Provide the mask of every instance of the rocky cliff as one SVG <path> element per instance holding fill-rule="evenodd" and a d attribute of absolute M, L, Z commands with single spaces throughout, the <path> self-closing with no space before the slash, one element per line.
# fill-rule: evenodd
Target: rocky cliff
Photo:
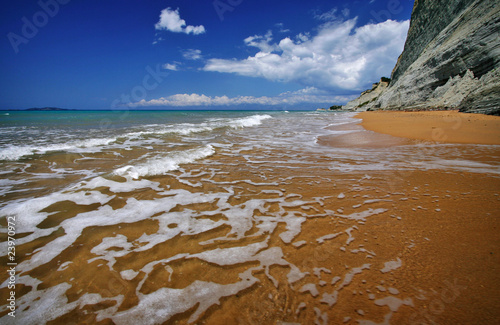
<path fill-rule="evenodd" d="M 451 109 L 459 109 L 463 111 L 500 115 L 500 6 L 497 0 L 416 0 L 415 2 L 405 48 L 392 73 L 390 85 L 378 97 L 362 107 L 350 103 L 345 106 L 355 110 L 378 109 L 428 109 L 432 108 Z"/>
<path fill-rule="evenodd" d="M 345 105 L 342 109 L 347 110 L 364 110 L 364 107 L 368 107 L 372 103 L 386 90 L 389 85 L 389 81 L 386 81 L 383 77 L 379 82 L 372 85 L 372 89 L 367 90 L 362 93 L 359 97 L 351 101 Z"/>

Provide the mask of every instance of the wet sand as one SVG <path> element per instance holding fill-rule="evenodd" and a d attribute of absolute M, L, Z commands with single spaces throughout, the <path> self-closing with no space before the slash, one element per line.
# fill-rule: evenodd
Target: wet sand
<path fill-rule="evenodd" d="M 499 178 L 481 174 L 426 171 L 335 172 L 309 167 L 298 178 L 295 170 L 263 168 L 270 182 L 286 179 L 280 186 L 280 193 L 300 194 L 300 200 L 311 203 L 288 207 L 280 202 L 276 187 L 241 183 L 233 205 L 260 199 L 270 200 L 263 219 L 284 208 L 288 213 L 306 217 L 299 232 L 290 244 L 283 241 L 288 228 L 286 223 L 279 223 L 271 233 L 259 234 L 259 224 L 255 224 L 244 239 L 232 241 L 220 240 L 208 245 L 201 243 L 230 233 L 230 227 L 221 227 L 205 233 L 175 237 L 149 250 L 116 258 L 114 269 L 118 272 L 132 269 L 140 273 L 135 279 L 125 280 L 109 268 L 103 259 L 93 260 L 92 247 L 108 236 L 126 236 L 129 242 L 135 242 L 142 234 L 154 234 L 160 225 L 155 220 L 105 227 L 89 227 L 72 247 L 62 252 L 56 261 L 72 260 L 68 267 L 49 263 L 31 271 L 30 275 L 42 281 L 41 289 L 62 282 L 73 284 L 67 293 L 68 302 L 75 302 L 86 292 L 102 295 L 106 299 L 98 303 L 81 305 L 47 324 L 119 324 L 128 322 L 96 316 L 102 309 L 115 306 L 114 296 L 123 295 L 125 307 L 138 304 L 138 296 L 151 294 L 163 287 L 179 290 L 187 290 L 198 281 L 228 285 L 238 282 L 243 271 L 252 270 L 252 277 L 259 280 L 246 289 L 226 297 L 214 298 L 215 302 L 193 323 L 197 305 L 168 319 L 164 324 L 352 324 L 491 324 L 498 320 L 500 278 L 499 265 Z M 167 268 L 161 263 L 148 274 L 144 273 L 144 265 L 185 252 L 197 254 L 207 250 L 220 250 L 264 242 L 270 247 L 282 251 L 266 270 L 259 267 L 259 261 L 223 265 L 198 259 L 183 258 L 170 262 Z M 252 168 L 237 160 L 218 157 L 219 162 L 236 167 L 226 169 L 233 179 L 250 177 L 252 182 L 258 182 L 260 177 Z M 217 201 L 177 207 L 174 211 L 192 210 L 209 211 L 217 209 Z M 199 192 L 218 192 L 220 185 L 207 183 L 203 176 L 190 178 L 193 183 L 199 181 L 204 184 Z M 295 266 L 304 273 L 302 278 L 290 284 L 290 266 Z M 180 190 L 193 189 L 170 179 L 169 185 Z M 27 259 L 35 247 L 20 246 L 20 251 Z M 128 197 L 122 195 L 112 204 L 118 209 Z M 145 308 L 138 311 L 146 315 L 155 313 L 155 309 Z M 155 200 L 155 193 L 142 193 L 144 199 Z M 64 211 L 70 208 L 54 206 L 52 210 Z M 205 218 L 225 218 L 221 214 Z M 19 296 L 29 289 L 22 286 Z M 217 176 L 214 181 L 225 181 Z M 255 219 L 261 214 L 256 209 Z M 285 201 L 292 202 L 294 195 Z M 318 163 L 325 164 L 326 157 Z"/>
<path fill-rule="evenodd" d="M 362 125 L 365 129 L 395 136 L 420 140 L 451 143 L 476 144 L 500 144 L 500 117 L 477 114 L 460 113 L 457 111 L 433 111 L 413 112 L 376 111 L 359 113 L 356 117 L 362 119 Z"/>
<path fill-rule="evenodd" d="M 133 183 L 136 189 L 123 191 L 124 180 L 116 176 L 101 179 L 95 186 L 90 181 L 68 194 L 75 202 L 66 200 L 53 203 L 43 209 L 48 215 L 37 228 L 55 230 L 33 241 L 17 244 L 18 264 L 31 262 L 40 250 L 75 229 L 79 215 L 113 216 L 121 221 L 82 227 L 74 242 L 45 263 L 18 273 L 27 282 L 16 287 L 19 316 L 43 314 L 47 324 L 385 324 L 495 324 L 500 318 L 500 237 L 500 176 L 490 164 L 500 160 L 500 147 L 466 145 L 436 146 L 428 142 L 417 145 L 418 141 L 365 130 L 356 122 L 329 127 L 333 131 L 349 132 L 318 137 L 319 146 L 301 148 L 297 140 L 290 146 L 259 145 L 262 133 L 255 131 L 255 142 L 240 144 L 245 138 L 231 138 L 234 147 L 164 175 L 151 176 Z M 433 163 L 461 160 L 470 165 L 438 165 Z M 10 296 L 6 288 L 1 288 L 0 298 L 4 301 Z M 132 219 L 139 211 L 147 211 L 145 218 Z M 80 196 L 97 199 L 90 202 L 75 200 Z M 1 257 L 0 264 L 7 265 L 6 257 Z M 19 240 L 31 234 L 19 233 Z M 101 196 L 110 200 L 99 204 Z M 8 277 L 4 271 L 0 282 Z M 481 169 L 484 162 L 490 167 Z"/>
<path fill-rule="evenodd" d="M 403 198 L 392 207 L 397 212 L 390 217 L 403 216 L 400 222 L 395 224 L 388 218 L 382 218 L 370 226 L 370 236 L 378 240 L 384 238 L 377 248 L 388 254 L 397 252 L 405 262 L 401 269 L 395 271 L 389 281 L 405 286 L 404 293 L 413 292 L 413 312 L 389 314 L 382 324 L 485 324 L 498 321 L 500 301 L 498 293 L 500 289 L 500 237 L 498 233 L 500 225 L 500 178 L 495 175 L 432 170 L 426 171 L 397 171 L 388 174 L 380 173 L 375 177 L 381 179 L 380 190 L 387 185 L 393 192 L 414 193 L 408 200 Z M 350 131 L 346 134 L 321 137 L 319 143 L 331 146 L 370 149 L 422 143 L 421 156 L 433 156 L 434 149 L 425 145 L 437 142 L 464 144 L 463 148 L 476 144 L 500 144 L 500 117 L 474 114 L 463 114 L 455 111 L 401 112 L 362 112 L 355 117 L 362 119 L 362 123 L 352 123 L 330 129 L 337 131 Z M 479 161 L 497 160 L 500 156 L 500 147 L 488 147 L 491 155 L 483 156 L 478 152 L 473 160 Z M 419 248 L 402 244 L 409 238 L 418 238 Z M 422 294 L 417 296 L 415 290 Z"/>
<path fill-rule="evenodd" d="M 291 287 L 286 284 L 286 269 L 273 268 L 270 273 L 281 281 L 277 289 L 265 281 L 255 291 L 244 294 L 210 314 L 206 324 L 236 323 L 247 324 L 281 324 L 275 320 L 304 324 L 493 324 L 500 318 L 498 290 L 500 286 L 498 230 L 500 226 L 499 213 L 498 178 L 492 179 L 487 176 L 466 173 L 454 174 L 432 171 L 428 172 L 389 173 L 370 174 L 370 180 L 356 173 L 349 174 L 351 182 L 339 181 L 331 192 L 335 196 L 341 191 L 346 194 L 344 199 L 334 198 L 323 207 L 327 210 L 341 207 L 346 215 L 365 209 L 357 206 L 364 201 L 363 196 L 386 198 L 378 202 L 362 204 L 373 209 L 388 209 L 385 213 L 368 218 L 365 222 L 354 222 L 333 217 L 313 218 L 304 224 L 301 234 L 295 240 L 308 243 L 298 248 L 282 247 L 287 259 L 304 271 L 310 272 L 310 276 Z M 319 243 L 316 238 L 341 230 L 342 235 Z M 308 283 L 312 283 L 319 292 L 296 293 Z M 348 236 L 344 231 L 354 226 L 352 234 L 357 240 L 347 245 Z M 369 268 L 357 273 L 350 268 L 355 265 L 359 268 L 369 264 Z M 338 300 L 329 302 L 329 294 L 335 295 Z M 322 183 L 315 190 L 328 190 Z M 327 322 L 322 322 L 321 314 L 327 315 Z M 336 282 L 335 276 L 348 273 Z M 346 282 L 351 273 L 353 282 Z M 299 302 L 306 303 L 302 311 Z M 323 313 L 315 313 L 315 308 Z"/>

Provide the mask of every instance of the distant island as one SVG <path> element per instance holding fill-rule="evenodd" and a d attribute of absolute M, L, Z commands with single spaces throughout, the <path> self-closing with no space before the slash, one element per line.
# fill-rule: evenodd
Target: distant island
<path fill-rule="evenodd" d="M 32 108 L 24 109 L 27 111 L 75 111 L 75 109 L 69 109 L 53 107 L 45 107 L 41 108 Z"/>

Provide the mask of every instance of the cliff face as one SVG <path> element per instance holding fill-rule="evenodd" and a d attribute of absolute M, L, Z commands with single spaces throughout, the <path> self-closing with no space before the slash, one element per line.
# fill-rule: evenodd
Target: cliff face
<path fill-rule="evenodd" d="M 459 109 L 463 111 L 500 115 L 500 7 L 497 0 L 416 0 L 415 3 L 405 48 L 392 74 L 392 81 L 388 88 L 374 101 L 366 105 L 365 109 L 417 109 L 444 108 Z"/>
<path fill-rule="evenodd" d="M 372 89 L 368 90 L 364 92 L 357 98 L 353 100 L 346 104 L 343 108 L 345 110 L 356 110 L 363 111 L 370 107 L 373 102 L 388 88 L 389 82 L 381 80 L 380 82 L 373 84 Z"/>
<path fill-rule="evenodd" d="M 457 17 L 462 12 L 476 0 L 415 0 L 414 6 L 410 23 L 407 39 L 404 50 L 399 59 L 394 69 L 391 78 L 395 83 L 408 68 L 422 53 L 429 43 Z"/>

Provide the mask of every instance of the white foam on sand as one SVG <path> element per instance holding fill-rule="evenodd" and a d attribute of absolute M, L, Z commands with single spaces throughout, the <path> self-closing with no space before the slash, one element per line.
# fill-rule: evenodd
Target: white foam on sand
<path fill-rule="evenodd" d="M 344 279 L 336 288 L 331 294 L 323 293 L 321 302 L 328 304 L 330 307 L 337 303 L 339 292 L 351 283 L 354 278 L 354 276 L 363 272 L 363 270 L 370 269 L 371 264 L 364 264 L 360 267 L 353 268 L 345 275 Z M 340 279 L 339 277 L 335 277 L 332 282 L 332 285 L 338 282 Z"/>
<path fill-rule="evenodd" d="M 389 210 L 387 209 L 381 208 L 375 209 L 371 209 L 370 207 L 370 209 L 360 212 L 354 213 L 347 215 L 337 215 L 342 218 L 360 221 L 366 221 L 366 218 L 383 213 Z"/>
<path fill-rule="evenodd" d="M 268 277 L 277 287 L 277 281 L 268 273 L 271 265 L 287 265 L 291 268 L 288 278 L 291 284 L 305 276 L 293 265 L 284 260 L 283 252 L 277 247 L 266 249 L 268 242 L 261 242 L 242 247 L 237 247 L 207 251 L 197 254 L 180 254 L 165 260 L 151 262 L 140 270 L 145 276 L 135 291 L 139 299 L 139 304 L 132 308 L 115 314 L 101 315 L 101 317 L 110 317 L 116 324 L 155 324 L 165 322 L 174 315 L 185 311 L 198 305 L 196 311 L 191 315 L 189 322 L 195 321 L 206 309 L 215 304 L 219 304 L 221 297 L 232 296 L 260 281 L 251 273 L 263 269 Z M 184 289 L 161 288 L 150 294 L 145 295 L 140 292 L 142 286 L 148 278 L 150 273 L 158 266 L 163 267 L 164 264 L 180 259 L 189 259 L 195 258 L 219 265 L 233 265 L 250 261 L 259 261 L 261 265 L 247 270 L 239 275 L 241 281 L 224 285 L 211 282 L 195 281 Z M 133 278 L 138 272 L 128 270 L 120 273 L 123 278 Z"/>
<path fill-rule="evenodd" d="M 115 174 L 121 176 L 127 176 L 133 179 L 138 179 L 139 177 L 146 176 L 163 175 L 168 172 L 178 169 L 180 165 L 194 162 L 194 161 L 206 158 L 214 154 L 215 150 L 212 145 L 207 145 L 200 148 L 174 152 L 164 157 L 150 159 L 144 163 L 136 165 L 130 165 L 119 168 L 114 171 Z"/>
<path fill-rule="evenodd" d="M 186 123 L 162 126 L 164 125 L 150 125 L 147 131 L 142 130 L 125 134 L 125 138 L 135 139 L 146 136 L 176 134 L 185 136 L 198 133 L 214 131 L 215 130 L 228 127 L 234 129 L 257 126 L 261 124 L 264 120 L 272 118 L 271 116 L 266 114 L 262 115 L 259 114 L 246 117 L 238 118 L 213 118 L 198 124 Z"/>
<path fill-rule="evenodd" d="M 117 138 L 91 138 L 93 139 L 78 140 L 65 143 L 60 143 L 41 145 L 15 146 L 11 146 L 0 149 L 0 160 L 8 160 L 13 161 L 21 159 L 21 158 L 37 154 L 45 154 L 49 152 L 65 151 L 68 152 L 93 152 L 100 151 L 105 146 L 117 140 Z"/>
<path fill-rule="evenodd" d="M 375 300 L 374 303 L 378 306 L 388 306 L 392 312 L 396 312 L 402 305 L 413 306 L 414 306 L 413 301 L 411 298 L 401 299 L 392 296 L 388 296 L 383 298 Z"/>
<path fill-rule="evenodd" d="M 321 244 L 325 242 L 327 240 L 333 239 L 342 234 L 343 234 L 343 232 L 339 232 L 339 233 L 332 234 L 328 234 L 316 239 L 317 242 Z"/>
<path fill-rule="evenodd" d="M 309 292 L 313 297 L 317 297 L 319 294 L 318 289 L 317 289 L 315 284 L 314 283 L 310 283 L 302 286 L 299 290 L 300 294 L 301 293 Z"/>
<path fill-rule="evenodd" d="M 318 180 L 302 174 L 277 180 L 265 168 L 286 168 L 299 170 L 307 164 L 316 163 L 313 167 L 307 166 L 312 175 L 317 168 L 388 169 L 392 158 L 382 159 L 371 151 L 363 151 L 349 162 L 333 159 L 339 152 L 325 148 L 323 162 L 315 163 L 315 154 L 302 159 L 294 145 L 301 146 L 300 152 L 317 151 L 313 144 L 305 144 L 295 139 L 308 139 L 317 135 L 311 130 L 288 132 L 286 137 L 262 144 L 261 129 L 268 128 L 275 132 L 262 135 L 269 138 L 280 136 L 285 127 L 271 121 L 251 132 L 240 132 L 240 129 L 261 124 L 270 115 L 255 115 L 236 119 L 210 119 L 200 124 L 190 124 L 183 130 L 176 130 L 174 126 L 153 125 L 151 130 L 128 134 L 130 144 L 120 138 L 113 146 L 135 145 L 151 140 L 165 140 L 164 133 L 173 132 L 182 136 L 188 135 L 191 145 L 204 138 L 197 148 L 181 151 L 184 142 L 167 146 L 176 150 L 162 156 L 146 156 L 114 172 L 127 180 L 114 181 L 115 177 L 108 174 L 91 178 L 58 192 L 38 198 L 8 202 L 0 211 L 0 216 L 11 215 L 19 219 L 19 231 L 28 234 L 18 239 L 18 245 L 31 242 L 60 228 L 62 235 L 34 251 L 30 257 L 19 264 L 17 269 L 21 274 L 47 263 L 58 264 L 53 268 L 62 278 L 75 267 L 77 261 L 59 261 L 58 256 L 80 238 L 87 227 L 103 227 L 149 220 L 158 224 L 156 232 L 144 234 L 132 241 L 124 235 L 111 232 L 104 237 L 86 247 L 92 255 L 87 262 L 98 261 L 122 282 L 135 287 L 138 303 L 135 307 L 122 306 L 124 292 L 114 295 L 85 294 L 69 304 L 66 294 L 73 282 L 59 284 L 38 291 L 40 281 L 23 275 L 17 281 L 32 290 L 18 299 L 23 323 L 45 323 L 76 308 L 85 311 L 85 307 L 108 301 L 110 307 L 92 311 L 99 321 L 110 318 L 117 324 L 152 324 L 168 322 L 174 315 L 188 311 L 192 312 L 189 321 L 194 322 L 211 306 L 220 304 L 222 298 L 234 295 L 257 284 L 264 275 L 276 287 L 287 286 L 305 278 L 309 274 L 290 262 L 280 247 L 272 247 L 271 237 L 278 228 L 281 241 L 303 251 L 303 245 L 328 245 L 328 239 L 340 242 L 344 251 L 355 240 L 354 235 L 364 227 L 363 222 L 372 216 L 385 213 L 387 209 L 364 209 L 364 205 L 391 200 L 359 198 L 359 212 L 348 214 L 326 210 L 324 206 L 327 196 L 306 200 L 299 194 L 292 193 L 290 188 L 278 190 L 279 186 L 291 184 L 290 180 L 304 177 L 304 182 L 313 187 Z M 152 281 L 157 271 L 166 272 L 165 281 L 175 278 L 173 264 L 194 259 L 214 265 L 224 267 L 251 265 L 232 284 L 195 280 L 182 289 L 164 287 L 142 292 L 146 281 Z M 339 298 L 339 292 L 351 284 L 356 276 L 371 267 L 369 263 L 331 275 L 330 269 L 317 267 L 312 272 L 320 283 L 299 282 L 297 286 L 289 286 L 297 293 L 311 294 L 324 304 L 333 306 Z M 150 259 L 134 267 L 117 262 L 120 258 L 155 249 L 173 238 L 197 237 L 193 241 L 205 251 L 193 253 L 186 249 L 160 260 Z M 224 166 L 215 159 L 206 159 L 198 170 L 184 170 L 182 165 L 214 155 L 215 149 L 224 157 L 240 156 L 262 177 L 263 183 L 248 179 L 235 179 L 224 173 Z M 69 217 L 52 228 L 41 229 L 36 226 L 55 212 L 40 212 L 56 202 L 69 201 L 81 205 L 99 204 L 98 208 Z M 317 242 L 295 241 L 301 233 L 304 223 L 311 218 L 331 218 L 340 223 L 318 235 Z M 207 144 L 206 134 L 197 134 L 221 128 L 227 129 L 244 143 L 231 142 Z M 375 304 L 394 310 L 410 301 L 391 297 L 377 299 L 373 296 Z M 173 181 L 167 184 L 150 181 L 142 176 L 169 174 Z M 303 303 L 296 309 L 314 308 L 319 324 L 328 320 L 320 308 Z M 360 245 L 348 250 L 353 254 L 365 254 L 367 258 L 376 256 L 375 252 L 365 249 Z M 403 264 L 399 259 L 385 263 L 382 274 L 396 269 Z M 272 277 L 274 265 L 285 269 L 286 281 Z M 339 188 L 327 202 L 340 203 L 347 199 Z M 123 197 L 124 204 L 114 208 L 106 204 L 116 197 Z M 141 190 L 155 193 L 146 200 L 132 192 Z M 218 238 L 208 237 L 211 231 L 230 229 Z M 464 167 L 489 168 L 481 165 L 458 164 Z M 399 294 L 396 288 L 390 288 L 385 294 Z M 193 208 L 193 204 L 201 204 L 211 209 Z M 177 182 L 187 189 L 172 189 Z M 257 149 L 261 152 L 257 155 L 245 153 Z M 105 148 L 96 143 L 96 151 Z M 200 191 L 204 184 L 210 190 Z M 65 173 L 54 167 L 53 172 Z M 7 316 L 0 321 L 10 321 Z M 5 186 L 17 185 L 5 182 Z"/>
<path fill-rule="evenodd" d="M 96 177 L 44 197 L 10 203 L 0 211 L 1 215 L 13 215 L 20 219 L 19 229 L 32 234 L 19 239 L 19 244 L 30 242 L 61 227 L 64 234 L 36 250 L 31 257 L 17 266 L 18 272 L 26 272 L 51 261 L 76 241 L 87 227 L 115 225 L 119 223 L 131 223 L 151 218 L 158 221 L 159 229 L 157 233 L 143 235 L 132 243 L 123 234 L 104 238 L 89 250 L 96 256 L 88 261 L 105 260 L 112 271 L 117 259 L 132 252 L 144 251 L 175 236 L 200 234 L 223 225 L 228 225 L 233 229 L 228 236 L 214 240 L 234 240 L 242 238 L 253 227 L 257 228 L 256 237 L 273 232 L 281 221 L 288 226 L 282 238 L 285 242 L 292 242 L 294 237 L 300 233 L 302 224 L 306 219 L 308 211 L 316 211 L 313 206 L 318 204 L 317 200 L 305 201 L 298 196 L 289 195 L 285 197 L 274 191 L 262 191 L 262 199 L 252 199 L 237 205 L 229 203 L 229 199 L 236 194 L 231 187 L 225 187 L 218 193 L 192 193 L 186 190 L 170 190 L 162 188 L 157 183 L 144 179 L 119 182 L 101 177 Z M 130 319 L 142 319 L 144 305 L 156 308 L 166 296 L 172 303 L 158 309 L 166 313 L 154 319 L 153 323 L 163 321 L 180 310 L 184 311 L 200 303 L 194 318 L 222 297 L 234 294 L 258 281 L 249 273 L 240 282 L 223 286 L 209 282 L 196 281 L 190 287 L 180 290 L 164 288 L 148 295 L 140 295 L 139 305 L 116 315 L 116 307 L 98 312 L 99 318 L 112 317 L 118 323 L 133 323 Z M 270 275 L 270 267 L 274 265 L 289 267 L 287 278 L 291 284 L 307 275 L 286 260 L 280 247 L 267 247 L 268 243 L 264 241 L 246 246 L 212 250 L 190 255 L 184 254 L 171 258 L 195 258 L 219 265 L 231 265 L 254 261 L 260 262 L 258 270 L 262 270 L 277 287 L 279 282 Z M 41 229 L 36 226 L 53 212 L 39 212 L 60 201 L 70 201 L 80 205 L 101 204 L 96 210 L 80 213 L 51 228 Z M 127 192 L 144 188 L 154 189 L 162 197 L 151 200 L 128 199 L 123 207 L 115 209 L 105 204 L 115 197 L 114 193 Z M 65 292 L 69 287 L 61 286 L 55 291 L 43 291 L 34 289 L 25 296 L 34 305 L 33 310 L 39 305 L 35 296 L 45 301 L 47 293 L 53 295 L 54 304 L 76 308 L 82 300 L 73 305 L 65 303 Z M 118 271 L 122 279 L 126 281 L 134 279 L 140 271 L 145 273 L 144 281 L 155 266 L 170 261 L 155 261 L 139 270 L 124 270 Z M 216 209 L 212 211 L 195 211 L 187 209 L 182 211 L 170 212 L 177 205 L 216 202 Z M 282 208 L 272 216 L 266 214 L 269 204 L 279 204 Z M 218 221 L 198 217 L 222 214 L 225 218 Z M 56 271 L 63 272 L 71 265 L 70 261 L 61 261 L 61 267 Z M 303 211 L 288 212 L 286 208 L 306 207 Z M 102 194 L 102 188 L 107 188 L 112 194 Z M 103 301 L 107 299 L 94 295 L 92 299 Z M 256 210 L 262 211 L 260 216 L 255 215 Z M 120 296 L 111 298 L 119 302 Z M 60 309 L 62 313 L 69 311 L 65 308 Z M 18 283 L 24 283 L 22 277 Z"/>
<path fill-rule="evenodd" d="M 114 301 L 114 306 L 108 308 L 100 311 L 101 312 L 112 313 L 116 312 L 117 308 L 123 301 L 123 296 L 119 296 L 110 298 L 104 298 L 97 294 L 84 294 L 77 300 L 69 302 L 65 294 L 67 290 L 71 288 L 71 285 L 67 283 L 62 283 L 55 286 L 40 290 L 31 291 L 16 299 L 16 317 L 6 316 L 2 317 L 2 324 L 44 324 L 47 322 L 67 313 L 76 308 L 82 308 L 87 305 L 93 305 L 103 301 Z M 19 278 L 25 283 L 35 284 L 32 278 L 25 276 Z"/>
<path fill-rule="evenodd" d="M 120 325 L 137 324 L 150 325 L 163 323 L 175 315 L 198 306 L 187 322 L 193 322 L 205 311 L 212 305 L 219 304 L 221 298 L 234 295 L 241 291 L 250 287 L 259 281 L 252 274 L 252 268 L 239 275 L 241 281 L 231 284 L 224 285 L 211 282 L 199 281 L 195 281 L 184 289 L 161 288 L 156 291 L 149 294 L 143 294 L 137 290 L 136 293 L 139 298 L 139 304 L 127 310 L 116 313 L 112 315 L 104 312 L 100 314 L 98 320 L 110 317 L 114 323 Z"/>
<path fill-rule="evenodd" d="M 380 270 L 382 273 L 386 273 L 399 268 L 402 266 L 402 262 L 400 258 L 398 257 L 397 259 L 392 261 L 386 262 L 384 264 L 384 268 Z"/>
<path fill-rule="evenodd" d="M 15 190 L 16 186 L 22 184 L 27 183 L 27 181 L 25 180 L 18 180 L 4 179 L 0 179 L 0 196 L 10 193 L 14 191 L 18 191 L 20 190 Z"/>
<path fill-rule="evenodd" d="M 108 202 L 112 197 L 103 194 L 97 191 L 89 191 L 87 192 L 75 192 L 71 193 L 63 192 L 56 192 L 43 197 L 36 198 L 25 200 L 20 200 L 11 202 L 0 210 L 0 216 L 13 216 L 16 220 L 16 229 L 17 233 L 28 233 L 40 231 L 36 226 L 51 214 L 47 212 L 39 212 L 55 203 L 65 201 L 71 201 L 80 205 L 89 205 L 95 203 L 104 204 Z M 30 241 L 34 239 L 32 236 L 28 236 L 17 239 L 17 244 L 22 244 Z"/>

